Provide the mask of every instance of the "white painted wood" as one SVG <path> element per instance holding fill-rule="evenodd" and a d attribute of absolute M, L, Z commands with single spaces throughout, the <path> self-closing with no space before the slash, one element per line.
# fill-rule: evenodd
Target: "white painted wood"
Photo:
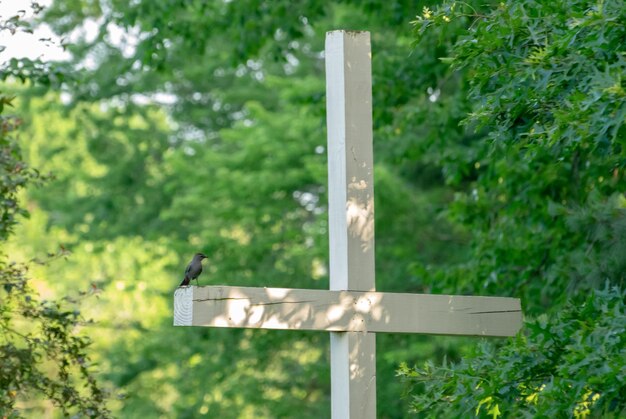
<path fill-rule="evenodd" d="M 327 111 L 328 146 L 329 220 L 330 260 L 330 289 L 369 291 L 375 289 L 374 270 L 374 212 L 372 122 L 371 67 L 370 36 L 368 32 L 335 31 L 327 33 L 326 45 Z"/>
<path fill-rule="evenodd" d="M 180 287 L 175 294 L 175 325 L 222 327 L 355 332 L 378 332 L 486 336 L 514 336 L 520 328 L 522 319 L 519 299 L 502 297 L 483 297 L 419 294 L 300 289 L 240 287 L 232 286 Z"/>
<path fill-rule="evenodd" d="M 331 403 L 331 418 L 376 418 L 376 378 L 368 368 L 375 363 L 375 356 L 376 352 L 374 334 L 370 333 L 349 332 L 347 333 L 330 333 L 331 347 L 335 352 L 331 354 L 331 375 L 335 373 L 335 378 L 332 382 L 331 395 L 334 399 Z M 362 397 L 362 395 L 372 395 L 375 397 Z"/>
<path fill-rule="evenodd" d="M 333 31 L 327 33 L 325 46 L 327 107 L 330 265 L 330 290 L 348 290 L 375 291 L 374 254 L 374 219 L 371 66 L 370 32 Z M 361 350 L 373 350 L 375 346 L 375 334 L 368 334 L 361 336 L 331 336 L 331 402 L 333 418 L 375 419 L 376 415 L 375 352 L 360 356 Z M 351 369 L 359 370 L 359 374 L 352 374 Z"/>
<path fill-rule="evenodd" d="M 192 309 L 193 311 L 193 287 L 190 286 L 186 287 L 181 287 L 177 288 L 174 294 L 174 326 L 191 326 L 193 322 Z"/>

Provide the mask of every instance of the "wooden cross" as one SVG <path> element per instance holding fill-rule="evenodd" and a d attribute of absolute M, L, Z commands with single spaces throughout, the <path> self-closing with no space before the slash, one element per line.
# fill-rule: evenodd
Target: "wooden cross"
<path fill-rule="evenodd" d="M 374 274 L 374 215 L 372 125 L 371 64 L 370 32 L 335 31 L 327 33 L 326 41 L 330 267 L 330 290 L 237 287 L 229 286 L 181 287 L 174 294 L 174 325 L 327 331 L 331 333 L 331 409 L 333 418 L 367 419 L 376 417 L 375 333 L 380 332 L 486 336 L 514 336 L 520 328 L 522 320 L 520 300 L 511 298 L 411 294 L 376 292 Z"/>

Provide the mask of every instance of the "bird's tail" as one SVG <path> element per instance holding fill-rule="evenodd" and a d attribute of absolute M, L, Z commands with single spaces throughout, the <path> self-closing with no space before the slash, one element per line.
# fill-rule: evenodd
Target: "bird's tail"
<path fill-rule="evenodd" d="M 180 285 L 179 286 L 179 287 L 184 286 L 188 286 L 190 283 L 190 278 L 186 276 L 185 276 Z"/>

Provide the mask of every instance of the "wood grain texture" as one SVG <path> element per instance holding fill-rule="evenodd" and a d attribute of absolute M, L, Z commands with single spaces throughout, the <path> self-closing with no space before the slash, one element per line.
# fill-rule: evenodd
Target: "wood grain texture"
<path fill-rule="evenodd" d="M 175 318 L 178 325 L 247 328 L 349 332 L 413 333 L 480 336 L 514 336 L 520 328 L 522 323 L 520 300 L 506 297 L 485 297 L 373 292 L 222 286 L 180 288 L 175 295 Z"/>
<path fill-rule="evenodd" d="M 192 301 L 193 297 L 193 287 L 189 286 L 177 288 L 174 294 L 174 326 L 191 326 L 193 317 L 192 314 L 193 305 Z"/>

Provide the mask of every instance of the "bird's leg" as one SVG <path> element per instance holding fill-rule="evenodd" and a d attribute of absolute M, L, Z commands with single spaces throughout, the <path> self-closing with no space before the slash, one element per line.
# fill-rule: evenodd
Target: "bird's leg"
<path fill-rule="evenodd" d="M 199 286 L 199 282 L 197 277 L 196 280 L 197 286 Z"/>

